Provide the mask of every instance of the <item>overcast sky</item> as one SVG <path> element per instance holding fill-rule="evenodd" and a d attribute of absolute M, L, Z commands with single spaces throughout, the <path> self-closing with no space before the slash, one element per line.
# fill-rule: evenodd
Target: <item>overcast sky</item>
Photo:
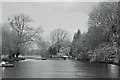
<path fill-rule="evenodd" d="M 86 32 L 88 28 L 87 21 L 88 23 L 88 15 L 92 9 L 97 3 L 95 2 L 3 2 L 2 5 L 2 17 L 3 23 L 7 21 L 7 18 L 15 14 L 24 14 L 29 15 L 34 21 L 29 25 L 32 27 L 39 27 L 40 25 L 43 26 L 45 36 L 49 36 L 50 32 L 55 29 L 59 29 L 58 28 L 67 30 L 72 36 L 79 28 L 81 31 L 82 32 Z"/>

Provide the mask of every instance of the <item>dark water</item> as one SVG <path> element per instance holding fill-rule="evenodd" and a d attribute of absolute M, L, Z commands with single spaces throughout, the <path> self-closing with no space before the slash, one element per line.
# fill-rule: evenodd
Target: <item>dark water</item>
<path fill-rule="evenodd" d="M 118 78 L 118 66 L 114 65 L 101 64 L 97 63 L 90 63 L 86 61 L 67 60 L 24 60 L 26 61 L 15 62 L 15 67 L 9 68 L 3 68 L 4 71 L 3 76 L 5 78 Z"/>

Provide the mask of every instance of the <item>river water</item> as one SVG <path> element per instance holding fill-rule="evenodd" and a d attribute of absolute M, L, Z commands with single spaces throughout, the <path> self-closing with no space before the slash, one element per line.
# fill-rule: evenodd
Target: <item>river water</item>
<path fill-rule="evenodd" d="M 14 67 L 10 67 L 4 68 L 3 69 L 2 77 L 5 78 L 118 78 L 118 68 L 120 68 L 116 65 L 107 64 L 95 63 L 90 63 L 87 61 L 68 60 L 36 60 L 28 59 L 23 61 L 17 62 L 15 62 L 15 66 Z"/>

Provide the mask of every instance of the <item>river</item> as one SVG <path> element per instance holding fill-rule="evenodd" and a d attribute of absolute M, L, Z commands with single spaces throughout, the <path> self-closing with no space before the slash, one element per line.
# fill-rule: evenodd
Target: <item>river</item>
<path fill-rule="evenodd" d="M 2 77 L 5 78 L 118 78 L 118 68 L 120 68 L 116 65 L 107 64 L 95 63 L 90 63 L 87 61 L 70 60 L 69 59 L 67 60 L 39 60 L 27 59 L 23 61 L 15 62 L 15 66 L 14 67 L 10 67 L 2 68 L 3 70 Z"/>

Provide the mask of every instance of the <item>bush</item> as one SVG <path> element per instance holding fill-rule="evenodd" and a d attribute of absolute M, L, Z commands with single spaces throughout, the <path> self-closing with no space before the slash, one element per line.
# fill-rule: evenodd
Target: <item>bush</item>
<path fill-rule="evenodd" d="M 94 49 L 94 50 L 90 59 L 90 60 L 95 61 L 99 61 L 102 62 L 100 61 L 105 62 L 116 62 L 114 61 L 118 60 L 118 55 L 116 51 L 118 49 L 116 47 L 109 45 L 107 45 L 102 48 L 98 48 Z"/>

